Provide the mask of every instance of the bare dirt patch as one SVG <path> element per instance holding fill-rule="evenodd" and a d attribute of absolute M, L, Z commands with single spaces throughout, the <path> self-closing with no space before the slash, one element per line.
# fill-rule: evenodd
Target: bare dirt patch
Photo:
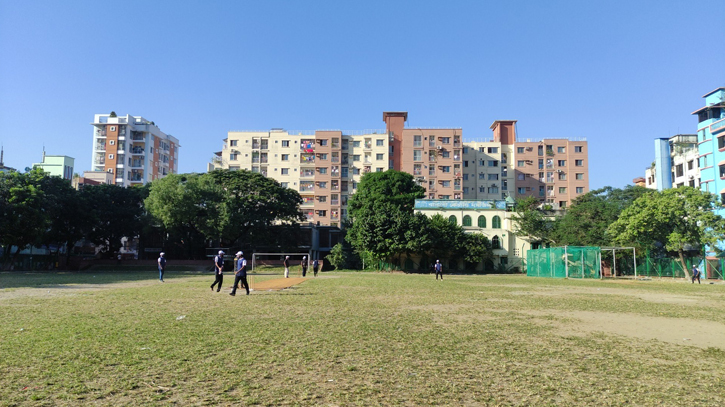
<path fill-rule="evenodd" d="M 550 310 L 546 311 L 526 311 L 522 313 L 538 316 L 549 316 L 564 317 L 572 321 L 555 321 L 553 325 L 561 336 L 584 336 L 593 332 L 601 332 L 645 340 L 656 340 L 676 344 L 694 346 L 702 348 L 715 347 L 725 350 L 725 325 L 717 322 L 694 319 L 659 317 L 653 317 L 634 314 L 582 311 L 567 311 Z M 545 324 L 552 324 L 551 321 L 540 321 Z M 638 345 L 635 340 L 633 346 Z"/>
<path fill-rule="evenodd" d="M 86 292 L 124 288 L 131 288 L 162 284 L 154 279 L 153 281 L 144 281 L 100 284 L 74 284 L 52 285 L 29 288 L 25 287 L 19 288 L 10 288 L 0 289 L 0 301 L 28 297 L 51 297 L 73 295 Z"/>
<path fill-rule="evenodd" d="M 289 278 L 285 278 L 275 279 L 258 282 L 250 282 L 250 288 L 256 291 L 281 290 L 284 289 L 289 288 L 295 285 L 300 284 L 309 279 L 310 278 L 294 277 Z"/>

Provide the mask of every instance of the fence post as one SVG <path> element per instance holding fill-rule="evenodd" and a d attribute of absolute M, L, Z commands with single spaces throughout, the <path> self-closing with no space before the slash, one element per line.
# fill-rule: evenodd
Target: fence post
<path fill-rule="evenodd" d="M 637 248 L 633 247 L 633 262 L 634 266 L 635 280 L 637 279 L 637 270 L 636 253 L 636 249 Z"/>
<path fill-rule="evenodd" d="M 567 246 L 564 246 L 565 251 L 564 255 L 565 269 L 565 275 L 568 280 L 569 275 L 568 272 L 568 259 L 567 250 Z"/>

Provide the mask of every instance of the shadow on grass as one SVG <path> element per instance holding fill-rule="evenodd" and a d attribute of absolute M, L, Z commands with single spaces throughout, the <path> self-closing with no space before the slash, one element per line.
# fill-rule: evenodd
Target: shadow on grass
<path fill-rule="evenodd" d="M 135 267 L 130 270 L 107 270 L 103 269 L 93 269 L 82 271 L 29 272 L 25 271 L 0 272 L 0 289 L 11 288 L 30 288 L 78 284 L 109 284 L 125 282 L 132 282 L 150 280 L 158 280 L 158 270 L 147 268 L 140 270 Z M 198 276 L 212 275 L 210 272 L 199 270 L 190 270 L 184 267 L 169 268 L 165 271 L 164 279 L 172 280 L 177 277 Z M 106 266 L 110 269 L 114 266 Z"/>

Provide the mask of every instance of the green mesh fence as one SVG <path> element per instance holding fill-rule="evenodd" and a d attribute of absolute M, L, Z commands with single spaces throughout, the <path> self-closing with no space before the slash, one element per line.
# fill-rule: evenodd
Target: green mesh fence
<path fill-rule="evenodd" d="M 567 246 L 565 247 L 560 247 L 537 249 L 527 251 L 527 276 L 557 278 L 600 278 L 601 270 L 601 266 L 599 256 L 601 250 L 597 247 L 585 247 Z"/>

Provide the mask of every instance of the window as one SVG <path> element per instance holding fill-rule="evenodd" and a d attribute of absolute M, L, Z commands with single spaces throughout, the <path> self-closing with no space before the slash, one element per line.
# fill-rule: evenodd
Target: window
<path fill-rule="evenodd" d="M 575 160 L 575 166 L 581 167 L 582 165 L 583 167 L 583 160 Z"/>
<path fill-rule="evenodd" d="M 499 176 L 498 174 L 488 174 L 488 180 L 498 180 Z"/>
<path fill-rule="evenodd" d="M 525 161 L 523 160 L 518 160 L 517 162 L 517 166 L 520 167 L 524 167 L 525 165 Z"/>
<path fill-rule="evenodd" d="M 422 136 L 420 135 L 414 135 L 414 147 L 422 147 Z"/>
<path fill-rule="evenodd" d="M 499 216 L 497 215 L 492 218 L 492 228 L 496 229 L 500 229 L 501 227 L 501 220 Z"/>
<path fill-rule="evenodd" d="M 492 242 L 492 249 L 501 249 L 501 245 L 499 237 L 496 234 L 492 239 L 491 244 Z"/>
<path fill-rule="evenodd" d="M 361 142 L 359 141 L 353 141 L 353 146 L 354 148 L 359 147 L 361 146 Z"/>
<path fill-rule="evenodd" d="M 517 147 L 517 153 L 521 154 L 524 153 L 524 147 Z"/>
<path fill-rule="evenodd" d="M 688 170 L 692 170 L 693 168 L 694 162 L 695 161 L 692 160 L 688 161 L 687 166 Z"/>
<path fill-rule="evenodd" d="M 559 193 L 562 194 L 566 194 L 567 188 L 565 187 L 559 187 Z"/>
<path fill-rule="evenodd" d="M 486 228 L 486 220 L 485 216 L 481 215 L 478 218 L 478 227 L 481 228 Z"/>
<path fill-rule="evenodd" d="M 576 177 L 575 175 L 576 180 L 582 180 L 584 179 L 583 176 L 585 174 L 581 173 L 576 173 Z"/>
<path fill-rule="evenodd" d="M 488 146 L 487 151 L 489 154 L 494 154 L 498 153 L 498 147 L 489 147 Z"/>
<path fill-rule="evenodd" d="M 683 164 L 679 164 L 675 166 L 675 169 L 676 177 L 682 177 L 684 174 L 684 168 Z"/>
<path fill-rule="evenodd" d="M 377 153 L 376 156 L 376 160 L 384 160 L 384 154 L 380 153 Z"/>
<path fill-rule="evenodd" d="M 382 167 L 377 167 L 376 170 L 376 172 L 383 172 L 384 170 L 384 168 Z"/>
<path fill-rule="evenodd" d="M 327 174 L 328 170 L 327 172 L 328 168 L 326 167 L 318 167 L 317 169 L 320 174 Z"/>
<path fill-rule="evenodd" d="M 288 188 L 288 182 L 282 182 L 280 183 L 281 187 L 286 188 Z"/>
<path fill-rule="evenodd" d="M 360 155 L 354 155 L 353 154 L 352 159 L 353 162 L 360 161 Z"/>
<path fill-rule="evenodd" d="M 561 146 L 557 147 L 557 153 L 565 153 L 565 148 L 566 147 Z"/>
<path fill-rule="evenodd" d="M 566 173 L 559 173 L 558 175 L 558 179 L 562 181 L 566 180 Z"/>
<path fill-rule="evenodd" d="M 326 217 L 326 210 L 320 210 L 316 211 L 318 216 L 322 217 Z"/>
<path fill-rule="evenodd" d="M 488 162 L 488 166 L 493 167 L 497 167 L 498 165 L 498 160 L 489 160 Z"/>
<path fill-rule="evenodd" d="M 561 209 L 565 209 L 566 207 L 567 202 L 565 201 L 559 201 L 559 206 Z"/>
<path fill-rule="evenodd" d="M 469 215 L 465 215 L 463 218 L 463 226 L 468 226 L 468 227 L 472 226 L 472 220 L 470 216 Z"/>
<path fill-rule="evenodd" d="M 360 169 L 358 168 L 353 168 L 353 175 L 359 175 L 360 173 Z"/>
<path fill-rule="evenodd" d="M 326 189 L 327 187 L 327 182 L 319 182 L 319 187 L 323 189 Z"/>
<path fill-rule="evenodd" d="M 326 202 L 327 197 L 323 195 L 324 196 L 319 196 L 317 197 L 318 201 L 323 203 Z"/>
<path fill-rule="evenodd" d="M 450 168 L 452 167 L 448 166 L 442 166 L 440 167 L 442 172 L 445 173 L 450 173 Z"/>
<path fill-rule="evenodd" d="M 480 186 L 479 188 L 479 192 L 481 193 L 485 193 L 486 192 L 486 188 L 484 186 Z"/>
<path fill-rule="evenodd" d="M 234 147 L 238 145 L 238 141 L 236 140 L 230 140 L 230 146 Z"/>
<path fill-rule="evenodd" d="M 498 194 L 499 190 L 497 186 L 492 186 L 488 188 L 488 193 L 491 194 Z"/>
<path fill-rule="evenodd" d="M 453 224 L 457 224 L 457 219 L 455 215 L 451 215 L 448 220 Z"/>
<path fill-rule="evenodd" d="M 465 181 L 469 180 L 469 174 L 465 173 L 463 175 L 463 180 Z"/>
<path fill-rule="evenodd" d="M 288 175 L 289 173 L 289 168 L 281 168 L 281 174 L 284 175 Z"/>
<path fill-rule="evenodd" d="M 384 146 L 384 139 L 377 139 L 376 142 L 376 146 Z"/>
<path fill-rule="evenodd" d="M 328 144 L 328 140 L 326 139 L 320 139 L 319 141 L 318 139 L 320 146 L 327 146 Z"/>
<path fill-rule="evenodd" d="M 518 194 L 525 194 L 526 190 L 526 188 L 524 187 L 518 187 L 517 190 Z"/>
<path fill-rule="evenodd" d="M 584 189 L 583 187 L 576 187 L 576 193 L 578 194 L 582 194 Z"/>
<path fill-rule="evenodd" d="M 446 150 L 443 150 L 441 153 L 441 157 L 444 158 L 449 158 L 450 156 L 450 151 Z"/>
<path fill-rule="evenodd" d="M 289 147 L 289 140 L 282 140 L 282 147 Z"/>
<path fill-rule="evenodd" d="M 441 137 L 440 140 L 442 144 L 450 144 L 450 137 Z"/>
<path fill-rule="evenodd" d="M 558 164 L 559 167 L 565 167 L 566 165 L 566 160 L 558 160 L 557 164 Z"/>
<path fill-rule="evenodd" d="M 575 146 L 574 148 L 574 152 L 577 153 L 582 153 L 583 151 L 583 147 L 581 146 Z"/>
<path fill-rule="evenodd" d="M 414 150 L 413 153 L 413 160 L 416 161 L 422 161 L 422 150 Z"/>

